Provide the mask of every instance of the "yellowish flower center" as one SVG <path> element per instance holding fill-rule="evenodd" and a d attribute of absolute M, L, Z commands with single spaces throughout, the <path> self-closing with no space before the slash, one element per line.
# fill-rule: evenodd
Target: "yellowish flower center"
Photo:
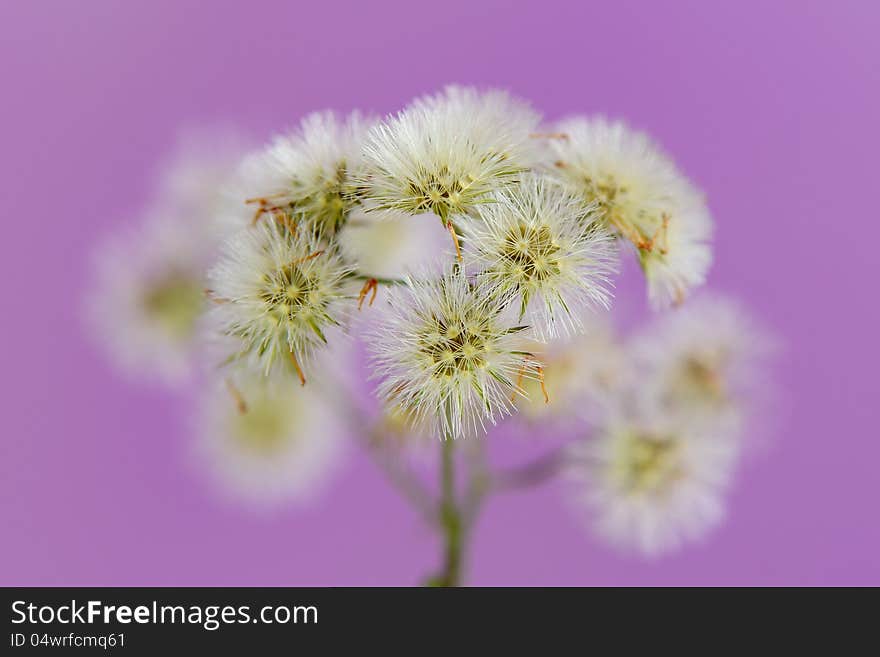
<path fill-rule="evenodd" d="M 318 280 L 304 271 L 299 264 L 294 263 L 283 266 L 267 278 L 261 297 L 268 307 L 269 313 L 279 322 L 287 322 L 294 321 L 304 314 L 312 312 L 316 303 L 320 301 L 320 290 Z"/>
<path fill-rule="evenodd" d="M 486 363 L 486 357 L 490 350 L 491 334 L 488 326 L 469 324 L 463 321 L 456 321 L 448 324 L 441 319 L 435 318 L 435 324 L 424 331 L 420 346 L 422 352 L 431 363 L 433 376 L 440 378 L 448 378 L 455 374 L 470 373 L 483 368 Z"/>
<path fill-rule="evenodd" d="M 641 433 L 633 433 L 623 438 L 614 465 L 613 475 L 621 487 L 631 493 L 648 493 L 655 494 L 665 492 L 683 473 L 680 458 L 680 447 L 678 441 L 669 436 L 658 436 Z"/>
<path fill-rule="evenodd" d="M 267 457 L 277 455 L 290 440 L 289 425 L 289 410 L 285 409 L 277 400 L 258 396 L 253 399 L 249 398 L 246 412 L 236 414 L 232 420 L 232 434 L 242 449 L 257 455 Z"/>
<path fill-rule="evenodd" d="M 540 284 L 559 275 L 561 271 L 560 250 L 548 225 L 533 225 L 522 222 L 509 229 L 504 239 L 500 255 L 501 266 L 506 274 L 514 277 L 521 286 Z"/>
<path fill-rule="evenodd" d="M 727 398 L 727 388 L 723 375 L 723 359 L 720 355 L 704 354 L 693 354 L 684 359 L 670 381 L 669 394 L 680 400 L 710 405 L 723 404 Z"/>
<path fill-rule="evenodd" d="M 147 317 L 174 339 L 184 340 L 192 335 L 197 320 L 202 310 L 204 298 L 202 282 L 196 277 L 178 273 L 172 273 L 156 281 L 146 292 L 142 299 L 142 306 Z"/>

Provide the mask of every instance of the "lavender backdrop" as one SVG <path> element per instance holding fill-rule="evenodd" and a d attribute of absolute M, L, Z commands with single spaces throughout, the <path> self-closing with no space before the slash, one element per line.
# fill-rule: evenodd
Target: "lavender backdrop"
<path fill-rule="evenodd" d="M 0 584 L 189 585 L 411 584 L 436 565 L 435 541 L 356 451 L 318 508 L 257 517 L 219 503 L 186 460 L 185 402 L 161 391 L 122 385 L 81 331 L 80 302 L 92 242 L 149 200 L 158 164 L 172 148 L 181 125 L 228 118 L 260 136 L 290 125 L 311 109 L 359 107 L 385 113 L 449 81 L 502 86 L 531 99 L 551 117 L 573 111 L 606 111 L 652 132 L 707 191 L 719 227 L 712 286 L 743 298 L 787 343 L 779 362 L 780 404 L 769 447 L 745 465 L 732 498 L 730 520 L 704 544 L 654 563 L 619 557 L 585 535 L 560 500 L 559 487 L 493 500 L 474 545 L 470 580 L 477 584 L 880 584 L 878 385 L 877 223 L 878 119 L 880 112 L 880 5 L 870 2 L 565 2 L 515 3 L 447 0 L 431 3 L 248 2 L 232 4 L 151 0 L 147 2 L 7 2 L 0 4 L 0 203 L 3 231 L 0 415 Z"/>

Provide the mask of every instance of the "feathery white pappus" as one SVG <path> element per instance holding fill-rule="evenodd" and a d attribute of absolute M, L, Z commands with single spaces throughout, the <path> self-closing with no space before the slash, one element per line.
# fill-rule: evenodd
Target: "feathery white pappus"
<path fill-rule="evenodd" d="M 404 285 L 389 291 L 382 318 L 369 332 L 367 338 L 376 375 L 381 378 L 378 393 L 388 406 L 398 406 L 418 426 L 423 426 L 438 438 L 457 438 L 485 433 L 485 424 L 513 411 L 513 397 L 522 394 L 521 378 L 535 375 L 536 364 L 532 356 L 518 348 L 521 343 L 517 337 L 528 329 L 508 321 L 493 289 L 485 284 L 474 284 L 456 267 L 441 278 L 426 280 L 407 278 Z"/>
<path fill-rule="evenodd" d="M 534 354 L 542 363 L 545 388 L 551 400 L 551 404 L 545 404 L 539 389 L 539 381 L 528 381 L 523 385 L 528 393 L 528 400 L 519 405 L 517 418 L 531 425 L 546 425 L 551 421 L 556 428 L 585 423 L 595 427 L 632 382 L 634 374 L 629 353 L 617 335 L 607 313 L 591 317 L 584 333 L 547 342 L 529 341 L 523 348 Z"/>
<path fill-rule="evenodd" d="M 488 280 L 503 297 L 510 296 L 521 320 L 530 325 L 542 340 L 584 332 L 584 317 L 598 308 L 608 309 L 611 299 L 611 277 L 616 270 L 617 248 L 614 239 L 604 227 L 594 209 L 584 204 L 582 199 L 554 182 L 534 174 L 526 174 L 520 182 L 492 195 L 492 202 L 477 206 L 473 218 L 462 220 L 460 226 L 464 240 L 465 261 L 472 270 Z"/>
<path fill-rule="evenodd" d="M 555 124 L 555 137 L 546 141 L 551 152 L 552 166 L 548 167 L 558 178 L 580 192 L 588 202 L 598 204 L 608 228 L 630 242 L 637 253 L 647 281 L 649 298 L 655 307 L 662 308 L 682 301 L 691 289 L 704 283 L 711 260 L 710 240 L 712 229 L 712 220 L 702 195 L 648 136 L 632 130 L 621 121 L 610 122 L 603 118 L 573 117 Z"/>
<path fill-rule="evenodd" d="M 469 213 L 492 192 L 515 181 L 521 172 L 533 164 L 535 144 L 529 137 L 539 123 L 539 116 L 524 102 L 513 98 L 503 91 L 480 92 L 472 88 L 450 86 L 439 94 L 418 99 L 397 115 L 374 127 L 367 138 L 364 150 L 367 166 L 362 180 L 367 207 L 380 210 L 397 210 L 411 214 L 433 213 L 447 223 L 456 215 Z"/>
<path fill-rule="evenodd" d="M 692 426 L 677 417 L 659 415 L 645 418 L 622 417 L 611 421 L 593 438 L 572 444 L 568 456 L 568 468 L 576 486 L 575 497 L 593 517 L 593 525 L 598 534 L 616 547 L 654 557 L 676 550 L 686 543 L 697 541 L 721 523 L 725 510 L 725 497 L 739 454 L 739 443 L 723 433 L 720 429 Z"/>
<path fill-rule="evenodd" d="M 247 203 L 251 209 L 249 216 L 258 220 L 262 214 L 282 210 L 292 215 L 295 220 L 305 222 L 317 234 L 323 237 L 332 236 L 341 227 L 352 207 L 357 203 L 354 179 L 358 176 L 362 163 L 362 142 L 373 120 L 355 112 L 342 119 L 330 110 L 307 115 L 296 131 L 276 138 L 268 147 L 247 157 L 241 165 L 235 191 L 241 203 Z"/>
<path fill-rule="evenodd" d="M 231 127 L 216 125 L 182 132 L 172 156 L 165 162 L 155 199 L 136 228 L 125 227 L 109 239 L 99 244 L 95 251 L 94 279 L 86 300 L 89 326 L 119 369 L 132 378 L 154 379 L 175 387 L 185 382 L 193 372 L 198 350 L 198 320 L 204 309 L 204 285 L 205 271 L 214 257 L 222 234 L 215 219 L 223 204 L 221 191 L 235 170 L 238 160 L 245 149 L 245 139 Z"/>
<path fill-rule="evenodd" d="M 86 300 L 86 318 L 93 333 L 119 369 L 133 378 L 153 379 L 171 387 L 184 383 L 192 373 L 197 340 L 197 322 L 204 308 L 204 269 L 213 253 L 214 242 L 204 234 L 205 222 L 176 220 L 163 214 L 147 216 L 140 227 L 114 236 L 95 251 L 94 279 Z"/>
<path fill-rule="evenodd" d="M 667 409 L 713 420 L 739 414 L 744 403 L 753 402 L 762 383 L 763 365 L 774 349 L 773 341 L 739 304 L 722 296 L 703 294 L 657 318 L 654 323 L 634 338 L 630 348 L 637 367 L 644 375 L 641 383 L 653 401 Z"/>
<path fill-rule="evenodd" d="M 352 298 L 348 277 L 349 271 L 332 248 L 325 246 L 311 231 L 293 230 L 268 217 L 256 226 L 244 229 L 227 241 L 223 248 L 219 261 L 208 274 L 209 294 L 215 304 L 211 310 L 212 330 L 238 339 L 240 349 L 236 357 L 267 374 L 280 359 L 293 366 L 304 381 L 303 369 L 314 350 L 326 343 L 325 333 L 330 327 L 344 325 L 347 315 L 346 302 Z"/>
<path fill-rule="evenodd" d="M 239 159 L 242 142 L 229 132 L 190 142 L 164 178 L 164 193 L 143 231 L 105 250 L 91 310 L 102 342 L 127 370 L 175 379 L 199 366 L 199 416 L 197 454 L 230 497 L 262 507 L 303 500 L 328 478 L 341 440 L 356 432 L 396 488 L 439 530 L 445 549 L 442 569 L 426 581 L 444 586 L 460 584 L 467 536 L 485 494 L 535 485 L 565 471 L 575 482 L 579 515 L 589 518 L 605 540 L 628 551 L 655 556 L 700 539 L 720 523 L 731 478 L 748 440 L 767 423 L 743 429 L 766 376 L 761 359 L 772 345 L 741 309 L 723 299 L 698 297 L 678 307 L 705 280 L 711 261 L 712 220 L 702 194 L 650 138 L 620 122 L 575 116 L 544 129 L 530 105 L 502 91 L 450 86 L 380 121 L 357 114 L 314 113 L 264 147 Z M 513 469 L 495 469 L 475 442 L 454 448 L 453 439 L 476 437 L 518 410 L 526 422 L 503 424 L 568 443 Z M 652 307 L 664 310 L 632 338 L 607 323 L 621 247 L 632 251 L 641 267 Z M 436 491 L 418 462 L 444 439 Z M 358 382 L 369 372 L 379 383 L 369 404 Z"/>
<path fill-rule="evenodd" d="M 230 500 L 259 507 L 270 507 L 290 502 L 304 502 L 314 496 L 329 477 L 338 460 L 345 430 L 328 396 L 313 386 L 301 387 L 292 376 L 265 377 L 252 373 L 230 379 L 218 379 L 206 388 L 199 403 L 197 431 L 196 456 L 218 487 Z"/>

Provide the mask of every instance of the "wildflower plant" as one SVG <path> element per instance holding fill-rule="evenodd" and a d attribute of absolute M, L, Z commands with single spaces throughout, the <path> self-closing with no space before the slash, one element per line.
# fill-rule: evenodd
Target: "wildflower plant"
<path fill-rule="evenodd" d="M 610 234 L 603 228 L 594 209 L 552 181 L 529 173 L 517 184 L 495 194 L 490 202 L 477 207 L 473 218 L 462 223 L 468 263 L 496 288 L 499 295 L 509 297 L 518 307 L 518 321 L 526 321 L 543 337 L 553 338 L 582 332 L 581 319 L 596 307 L 607 309 L 611 302 L 610 279 L 616 268 L 616 248 Z"/>
<path fill-rule="evenodd" d="M 720 523 L 724 514 L 724 494 L 728 487 L 738 456 L 739 443 L 715 427 L 694 426 L 683 417 L 669 418 L 661 415 L 609 419 L 592 441 L 579 441 L 572 446 L 567 466 L 577 483 L 576 497 L 594 516 L 593 523 L 598 535 L 625 551 L 657 556 L 671 551 L 689 541 L 698 540 Z"/>
<path fill-rule="evenodd" d="M 534 374 L 534 356 L 521 350 L 517 337 L 528 329 L 527 325 L 515 324 L 506 314 L 492 283 L 473 282 L 466 277 L 461 268 L 455 267 L 440 278 L 428 281 L 410 278 L 390 295 L 386 315 L 368 339 L 378 376 L 382 379 L 378 392 L 382 399 L 409 413 L 417 426 L 429 425 L 435 435 L 453 439 L 485 433 L 485 424 L 512 412 L 515 397 L 522 394 L 521 383 L 524 376 Z"/>
<path fill-rule="evenodd" d="M 301 386 L 297 380 L 286 373 L 266 377 L 259 373 L 248 372 L 232 377 L 216 378 L 202 392 L 197 402 L 195 451 L 206 464 L 206 472 L 223 492 L 238 502 L 260 508 L 272 507 L 287 503 L 304 503 L 314 496 L 317 488 L 329 480 L 329 475 L 337 464 L 345 431 L 335 415 L 335 408 L 318 386 Z"/>
<path fill-rule="evenodd" d="M 504 92 L 451 86 L 381 120 L 324 111 L 307 116 L 297 129 L 244 156 L 222 176 L 187 174 L 196 184 L 170 185 L 176 195 L 205 194 L 206 181 L 219 180 L 209 201 L 178 200 L 187 211 L 166 216 L 161 225 L 203 227 L 181 239 L 142 240 L 109 252 L 92 299 L 100 335 L 125 366 L 173 370 L 177 363 L 199 361 L 199 451 L 208 468 L 238 498 L 275 503 L 300 500 L 330 472 L 340 436 L 354 434 L 392 482 L 443 540 L 443 562 L 426 584 L 457 585 L 464 579 L 468 541 L 487 496 L 565 474 L 580 514 L 613 546 L 648 556 L 661 555 L 706 535 L 723 517 L 725 495 L 736 471 L 754 391 L 768 352 L 763 333 L 740 306 L 717 296 L 686 300 L 705 280 L 711 260 L 712 220 L 702 195 L 651 139 L 619 122 L 577 116 L 545 127 L 531 105 Z M 655 316 L 631 336 L 620 335 L 609 316 L 621 247 L 636 254 Z M 501 423 L 521 423 L 528 435 L 550 427 L 568 439 L 535 461 L 510 470 L 493 469 L 485 453 L 487 435 Z M 438 487 L 427 484 L 410 461 L 437 441 Z M 365 407 L 357 379 L 371 378 L 377 408 Z M 367 373 L 351 346 L 365 343 Z"/>
<path fill-rule="evenodd" d="M 240 339 L 240 349 L 232 358 L 246 359 L 267 375 L 282 360 L 291 361 L 303 385 L 305 377 L 301 363 L 311 356 L 316 348 L 327 342 L 325 331 L 344 322 L 347 277 L 350 273 L 333 247 L 325 248 L 312 232 L 272 221 L 268 221 L 234 235 L 223 247 L 219 261 L 208 273 L 209 295 L 214 304 L 212 318 L 219 332 Z"/>
<path fill-rule="evenodd" d="M 257 222 L 263 215 L 281 212 L 295 216 L 298 224 L 319 236 L 333 236 L 344 223 L 350 211 L 357 204 L 356 181 L 362 163 L 361 142 L 372 121 L 356 112 L 343 119 L 330 111 L 313 113 L 304 118 L 297 131 L 276 138 L 269 147 L 246 158 L 241 166 L 239 188 L 246 204 L 253 208 L 253 223 Z"/>
<path fill-rule="evenodd" d="M 128 377 L 144 380 L 158 380 L 168 385 L 181 386 L 193 373 L 196 365 L 192 356 L 198 341 L 197 324 L 204 307 L 205 268 L 209 264 L 213 248 L 198 228 L 170 221 L 165 216 L 151 212 L 140 227 L 123 231 L 104 241 L 95 255 L 93 288 L 87 299 L 87 317 L 90 327 L 118 369 Z"/>
<path fill-rule="evenodd" d="M 532 161 L 533 144 L 530 135 L 538 126 L 539 117 L 527 104 L 499 91 L 481 93 L 474 89 L 451 86 L 439 94 L 418 99 L 397 115 L 374 127 L 367 140 L 364 149 L 367 165 L 362 179 L 367 206 L 372 210 L 399 210 L 413 215 L 434 214 L 451 233 L 458 250 L 456 219 L 473 212 L 495 192 L 516 182 Z"/>
<path fill-rule="evenodd" d="M 690 290 L 704 282 L 711 260 L 709 242 L 712 226 L 711 218 L 701 194 L 647 135 L 631 130 L 624 122 L 576 117 L 559 122 L 547 142 L 550 153 L 548 167 L 553 174 L 592 203 L 596 203 L 606 226 L 634 249 L 646 278 L 651 301 L 658 309 L 682 302 Z"/>

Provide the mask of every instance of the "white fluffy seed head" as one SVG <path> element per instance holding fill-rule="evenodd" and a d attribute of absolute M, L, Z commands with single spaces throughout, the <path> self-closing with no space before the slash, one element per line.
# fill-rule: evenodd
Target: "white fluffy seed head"
<path fill-rule="evenodd" d="M 519 406 L 518 419 L 524 420 L 532 426 L 546 426 L 550 423 L 556 428 L 564 429 L 568 426 L 596 425 L 631 383 L 634 374 L 629 354 L 617 336 L 607 313 L 591 317 L 584 333 L 547 342 L 531 341 L 522 347 L 536 356 L 542 363 L 545 388 L 551 401 L 546 405 L 538 381 L 529 381 L 523 384 L 529 398 Z"/>
<path fill-rule="evenodd" d="M 704 282 L 711 260 L 709 241 L 712 229 L 711 217 L 701 194 L 647 135 L 633 131 L 621 122 L 610 122 L 602 118 L 573 117 L 554 126 L 559 137 L 548 140 L 552 161 L 550 168 L 558 178 L 582 194 L 588 202 L 598 204 L 608 228 L 630 242 L 636 250 L 647 280 L 649 297 L 655 307 L 662 308 L 681 301 L 690 290 Z"/>
<path fill-rule="evenodd" d="M 366 169 L 363 184 L 368 207 L 380 210 L 397 210 L 411 214 L 434 213 L 446 221 L 454 215 L 469 213 L 491 193 L 516 181 L 518 177 L 534 160 L 532 133 L 539 122 L 539 116 L 526 104 L 501 91 L 480 92 L 475 89 L 451 86 L 439 94 L 418 99 L 399 114 L 371 129 L 365 148 Z"/>
<path fill-rule="evenodd" d="M 460 225 L 464 239 L 466 260 L 471 268 L 485 278 L 504 296 L 509 296 L 518 309 L 519 320 L 531 325 L 542 339 L 582 333 L 586 315 L 600 307 L 608 309 L 611 298 L 611 276 L 616 269 L 617 251 L 613 238 L 603 226 L 593 208 L 584 204 L 581 198 L 541 176 L 527 173 L 521 182 L 493 195 L 490 202 L 477 207 L 473 218 L 465 220 Z"/>
<path fill-rule="evenodd" d="M 275 376 L 267 378 L 259 375 L 250 374 L 217 381 L 207 387 L 199 405 L 197 456 L 229 500 L 261 507 L 269 507 L 306 501 L 318 492 L 337 462 L 345 429 L 338 420 L 339 414 L 325 395 L 310 386 L 302 387 L 291 377 Z"/>
<path fill-rule="evenodd" d="M 197 323 L 204 309 L 204 271 L 213 253 L 213 243 L 204 232 L 204 222 L 189 222 L 161 214 L 147 216 L 141 227 L 120 234 L 100 246 L 95 255 L 95 278 L 86 302 L 87 320 L 102 348 L 106 349 L 117 367 L 125 374 L 135 379 L 157 380 L 164 384 L 174 386 L 184 383 L 192 373 L 197 341 Z"/>
<path fill-rule="evenodd" d="M 724 297 L 703 295 L 663 315 L 654 324 L 633 340 L 631 349 L 639 369 L 646 374 L 641 385 L 650 392 L 650 399 L 668 412 L 676 412 L 717 421 L 724 416 L 734 421 L 743 407 L 767 396 L 762 387 L 767 375 L 761 366 L 773 349 L 772 341 L 740 305 Z"/>
<path fill-rule="evenodd" d="M 298 130 L 287 135 L 277 137 L 267 148 L 246 158 L 240 169 L 240 180 L 234 190 L 242 204 L 248 203 L 250 217 L 278 209 L 288 213 L 297 221 L 305 224 L 321 237 L 331 237 L 344 223 L 350 210 L 357 203 L 354 178 L 359 177 L 362 164 L 362 142 L 373 121 L 356 112 L 343 119 L 330 111 L 312 113 L 304 118 Z"/>
<path fill-rule="evenodd" d="M 386 313 L 368 335 L 368 344 L 377 376 L 381 378 L 378 393 L 389 407 L 397 407 L 411 418 L 414 424 L 441 438 L 457 438 L 485 433 L 485 422 L 492 422 L 513 410 L 512 399 L 521 393 L 521 378 L 535 375 L 536 365 L 531 355 L 519 349 L 518 336 L 528 330 L 506 320 L 495 291 L 485 284 L 475 286 L 457 268 L 439 279 L 423 280 L 408 278 L 406 284 L 389 292 Z"/>
<path fill-rule="evenodd" d="M 205 272 L 215 257 L 222 235 L 216 219 L 224 206 L 222 190 L 229 181 L 246 146 L 242 135 L 228 127 L 215 125 L 183 132 L 171 157 L 162 164 L 156 196 L 136 228 L 125 227 L 96 249 L 96 281 L 88 299 L 89 319 L 104 348 L 108 350 L 114 362 L 125 374 L 136 378 L 157 379 L 168 386 L 185 383 L 193 372 L 198 350 L 197 323 L 204 309 Z"/>
<path fill-rule="evenodd" d="M 724 516 L 725 496 L 739 453 L 738 443 L 722 433 L 705 433 L 671 418 L 661 416 L 648 419 L 620 419 L 610 422 L 595 438 L 574 444 L 570 452 L 570 468 L 578 487 L 577 497 L 592 515 L 597 533 L 620 549 L 654 557 L 677 549 L 687 543 L 699 540 L 720 523 Z"/>
<path fill-rule="evenodd" d="M 231 336 L 239 347 L 235 358 L 268 373 L 278 363 L 303 367 L 316 349 L 327 342 L 325 334 L 328 329 L 344 324 L 351 295 L 349 272 L 333 249 L 327 247 L 313 234 L 307 231 L 289 229 L 272 219 L 243 230 L 225 243 L 219 263 L 209 272 L 210 295 L 214 303 L 212 311 L 213 329 L 225 336 Z"/>

